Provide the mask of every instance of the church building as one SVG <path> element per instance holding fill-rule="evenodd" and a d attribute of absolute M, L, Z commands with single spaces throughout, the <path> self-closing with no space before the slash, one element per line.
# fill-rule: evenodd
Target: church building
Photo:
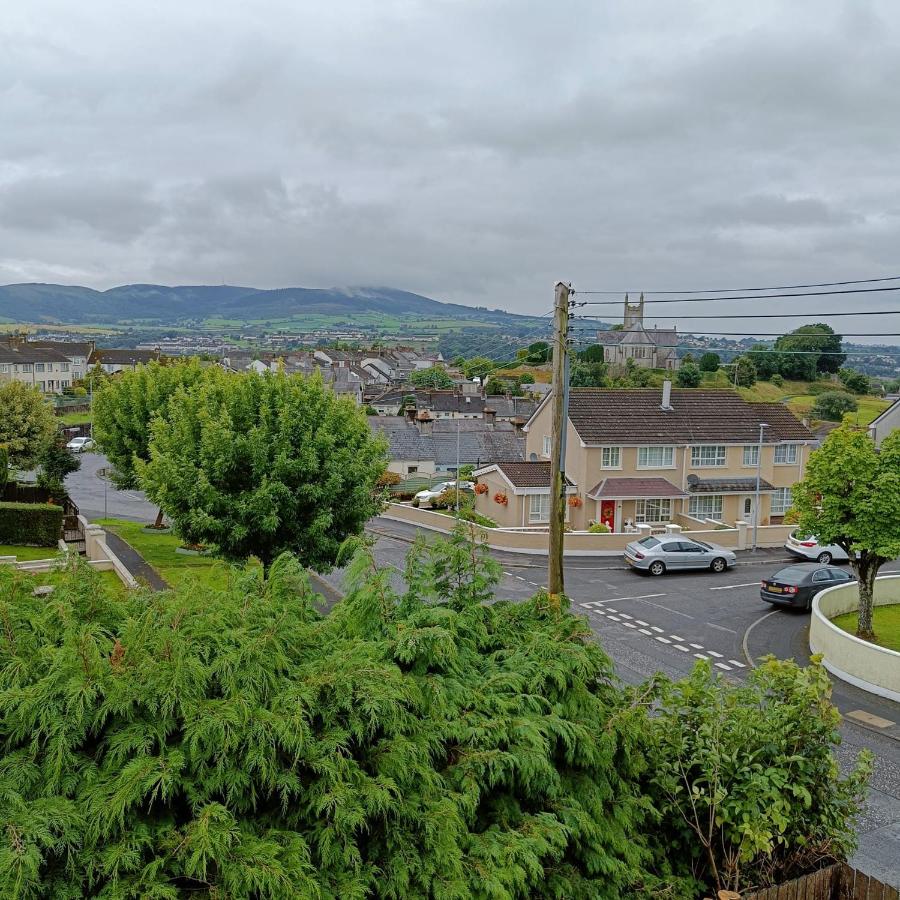
<path fill-rule="evenodd" d="M 636 365 L 646 368 L 673 370 L 678 369 L 679 361 L 676 353 L 677 333 L 676 328 L 645 328 L 643 324 L 644 312 L 644 297 L 642 292 L 638 303 L 630 303 L 626 293 L 624 309 L 624 327 L 620 330 L 599 331 L 597 337 L 597 343 L 604 347 L 604 359 L 610 365 L 625 365 L 628 359 L 633 359 Z"/>

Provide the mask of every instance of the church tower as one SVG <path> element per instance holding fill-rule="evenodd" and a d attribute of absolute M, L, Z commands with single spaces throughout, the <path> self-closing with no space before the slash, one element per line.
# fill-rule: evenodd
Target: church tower
<path fill-rule="evenodd" d="M 643 327 L 644 296 L 641 292 L 639 302 L 636 304 L 629 303 L 628 293 L 625 295 L 624 318 L 624 330 L 629 330 Z"/>

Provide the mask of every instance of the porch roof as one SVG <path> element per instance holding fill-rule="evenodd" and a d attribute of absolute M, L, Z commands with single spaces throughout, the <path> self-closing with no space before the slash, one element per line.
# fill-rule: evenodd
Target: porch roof
<path fill-rule="evenodd" d="M 588 492 L 587 496 L 592 499 L 615 499 L 619 500 L 653 498 L 682 498 L 689 495 L 663 477 L 612 477 L 603 479 Z"/>
<path fill-rule="evenodd" d="M 742 494 L 756 492 L 756 476 L 739 477 L 700 478 L 690 474 L 687 479 L 688 491 L 693 494 L 704 493 L 720 494 L 725 493 L 737 493 Z M 760 492 L 775 492 L 775 487 L 764 479 L 760 479 Z"/>

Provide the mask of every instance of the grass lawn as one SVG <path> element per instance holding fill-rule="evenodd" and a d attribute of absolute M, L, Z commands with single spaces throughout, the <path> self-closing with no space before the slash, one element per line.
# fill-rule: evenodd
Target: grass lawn
<path fill-rule="evenodd" d="M 58 586 L 64 577 L 64 573 L 59 571 L 41 572 L 37 573 L 19 570 L 18 575 L 29 579 L 33 582 L 35 587 L 47 585 Z M 128 589 L 113 571 L 100 571 L 96 573 L 100 578 L 103 585 L 113 596 L 124 596 Z"/>
<path fill-rule="evenodd" d="M 50 559 L 55 558 L 59 550 L 55 547 L 37 547 L 13 545 L 0 545 L 0 556 L 16 556 L 19 561 L 37 560 Z"/>
<path fill-rule="evenodd" d="M 875 608 L 873 618 L 874 629 L 877 636 L 879 645 L 900 652 L 900 603 Z M 836 626 L 850 633 L 855 635 L 857 624 L 857 613 L 853 612 L 839 616 L 832 620 Z"/>
<path fill-rule="evenodd" d="M 182 540 L 174 534 L 148 534 L 143 531 L 144 524 L 111 518 L 97 519 L 97 523 L 107 528 L 129 543 L 159 574 L 169 584 L 174 587 L 193 578 L 208 586 L 218 589 L 223 588 L 228 584 L 231 570 L 227 564 L 211 557 L 176 554 L 176 548 L 182 545 Z"/>
<path fill-rule="evenodd" d="M 90 412 L 70 412 L 56 417 L 58 422 L 67 426 L 71 426 L 83 424 L 87 424 L 91 422 L 91 417 Z"/>

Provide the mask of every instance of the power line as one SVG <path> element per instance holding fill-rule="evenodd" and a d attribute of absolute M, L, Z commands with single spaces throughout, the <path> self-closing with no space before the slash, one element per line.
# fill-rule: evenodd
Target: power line
<path fill-rule="evenodd" d="M 900 280 L 900 275 L 875 278 L 829 282 L 787 285 L 779 285 L 768 287 L 745 287 L 708 289 L 644 291 L 643 294 L 668 295 L 714 293 L 732 293 L 750 291 L 795 290 L 818 287 L 837 287 L 849 285 L 875 283 Z M 626 291 L 596 290 L 590 291 L 576 291 L 572 293 L 599 295 L 623 295 Z"/>
<path fill-rule="evenodd" d="M 841 295 L 900 291 L 900 285 L 894 286 L 828 291 L 758 294 L 742 294 L 737 296 L 723 297 L 680 297 L 656 300 L 652 299 L 645 299 L 644 303 L 651 304 L 709 302 L 745 300 L 836 296 Z M 608 300 L 606 301 L 574 301 L 574 305 L 579 307 L 590 306 L 621 306 L 622 300 Z M 589 291 L 575 291 L 576 295 L 596 293 Z"/>
<path fill-rule="evenodd" d="M 761 313 L 685 315 L 673 314 L 669 315 L 661 314 L 655 314 L 649 318 L 656 319 L 692 320 L 707 319 L 739 319 L 792 318 L 811 317 L 815 315 L 820 315 L 826 317 L 855 316 L 870 315 L 874 316 L 885 315 L 900 315 L 900 310 L 867 310 L 850 312 L 846 311 L 821 313 Z M 571 319 L 598 321 L 604 321 L 596 316 L 589 316 L 573 315 Z"/>
<path fill-rule="evenodd" d="M 871 351 L 856 351 L 852 350 L 832 351 L 812 351 L 786 350 L 771 348 L 747 348 L 716 346 L 698 346 L 691 344 L 670 345 L 676 349 L 683 349 L 693 351 L 719 351 L 738 354 L 749 353 L 777 353 L 795 355 L 808 355 L 827 356 L 831 355 L 860 356 L 885 356 L 900 359 L 900 348 L 894 351 L 885 350 L 878 348 Z M 595 341 L 579 339 L 573 342 L 583 346 L 594 346 Z"/>
<path fill-rule="evenodd" d="M 803 337 L 838 337 L 842 338 L 851 337 L 900 337 L 900 332 L 896 333 L 882 332 L 859 333 L 843 332 L 839 335 L 832 332 L 820 331 L 805 331 L 796 336 Z M 774 337 L 793 336 L 793 334 L 786 335 L 782 332 L 739 332 L 715 330 L 703 330 L 701 334 L 728 336 L 751 337 Z M 648 332 L 653 334 L 652 329 Z"/>

